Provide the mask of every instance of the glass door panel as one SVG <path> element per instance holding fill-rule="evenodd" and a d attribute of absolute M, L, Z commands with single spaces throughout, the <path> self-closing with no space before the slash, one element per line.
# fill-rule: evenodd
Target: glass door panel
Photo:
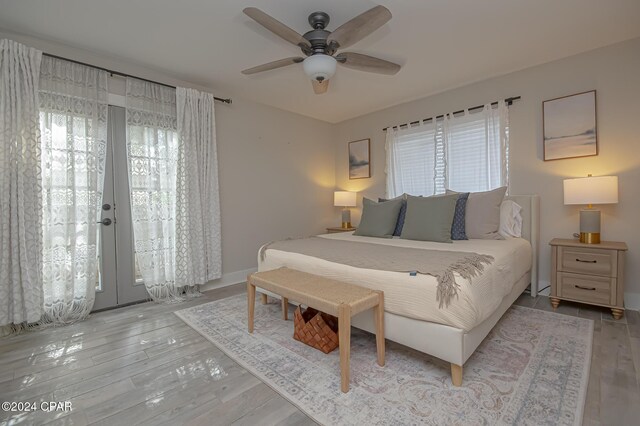
<path fill-rule="evenodd" d="M 148 295 L 143 282 L 137 275 L 137 269 L 135 265 L 128 172 L 126 141 L 126 124 L 125 109 L 117 106 L 109 106 L 109 121 L 107 153 L 101 223 L 99 228 L 100 236 L 100 272 L 96 290 L 95 310 L 124 305 L 148 299 Z"/>

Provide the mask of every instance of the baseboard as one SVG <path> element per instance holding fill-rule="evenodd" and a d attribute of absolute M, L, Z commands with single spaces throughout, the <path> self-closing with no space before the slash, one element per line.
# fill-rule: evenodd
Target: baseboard
<path fill-rule="evenodd" d="M 537 295 L 542 296 L 549 296 L 550 294 L 550 281 L 538 280 L 538 290 Z M 527 294 L 531 294 L 531 290 L 530 285 L 527 289 Z"/>
<path fill-rule="evenodd" d="M 549 296 L 550 294 L 550 281 L 541 280 L 540 279 L 538 283 L 539 293 L 537 294 L 544 296 Z"/>
<path fill-rule="evenodd" d="M 625 292 L 624 298 L 625 304 L 625 308 L 628 309 L 636 310 L 640 310 L 640 293 L 634 292 Z"/>
<path fill-rule="evenodd" d="M 248 275 L 257 271 L 257 267 L 223 274 L 221 278 L 211 281 L 206 284 L 201 286 L 200 289 L 202 291 L 206 291 L 218 288 L 226 287 L 232 285 L 245 282 Z"/>

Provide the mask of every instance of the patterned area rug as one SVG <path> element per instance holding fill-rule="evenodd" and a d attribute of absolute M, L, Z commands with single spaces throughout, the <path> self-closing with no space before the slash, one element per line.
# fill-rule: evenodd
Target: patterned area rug
<path fill-rule="evenodd" d="M 581 424 L 589 373 L 593 331 L 593 321 L 516 306 L 507 312 L 465 365 L 463 387 L 457 388 L 451 385 L 449 364 L 443 361 L 387 340 L 385 368 L 376 364 L 375 336 L 354 328 L 352 332 L 351 365 L 351 391 L 345 395 L 340 391 L 339 350 L 327 355 L 292 339 L 293 321 L 282 321 L 279 302 L 266 305 L 256 304 L 255 332 L 251 336 L 246 330 L 246 296 L 240 295 L 175 312 L 178 316 L 233 359 L 298 407 L 317 422 L 328 425 L 397 424 L 451 424 L 557 424 L 570 425 Z"/>

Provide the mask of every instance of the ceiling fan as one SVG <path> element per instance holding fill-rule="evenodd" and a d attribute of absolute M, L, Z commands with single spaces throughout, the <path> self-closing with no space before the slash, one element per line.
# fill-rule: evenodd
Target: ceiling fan
<path fill-rule="evenodd" d="M 391 75 L 395 74 L 401 69 L 400 65 L 367 55 L 351 52 L 343 52 L 335 55 L 338 49 L 349 47 L 367 36 L 390 20 L 392 16 L 389 10 L 383 6 L 379 5 L 359 15 L 342 25 L 332 32 L 325 29 L 330 19 L 328 14 L 323 12 L 315 12 L 309 15 L 308 21 L 313 29 L 302 35 L 277 20 L 259 9 L 252 7 L 245 8 L 243 12 L 264 27 L 285 40 L 300 47 L 305 57 L 290 57 L 243 70 L 243 74 L 248 75 L 299 63 L 303 64 L 304 71 L 312 81 L 315 94 L 321 94 L 327 91 L 329 80 L 335 73 L 337 63 L 356 70 Z"/>

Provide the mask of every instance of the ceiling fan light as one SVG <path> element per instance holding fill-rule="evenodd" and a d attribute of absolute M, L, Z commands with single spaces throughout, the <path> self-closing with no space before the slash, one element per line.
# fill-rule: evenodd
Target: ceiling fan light
<path fill-rule="evenodd" d="M 337 61 L 331 56 L 324 54 L 316 54 L 306 58 L 303 62 L 303 69 L 310 79 L 318 81 L 328 80 L 335 74 Z"/>

